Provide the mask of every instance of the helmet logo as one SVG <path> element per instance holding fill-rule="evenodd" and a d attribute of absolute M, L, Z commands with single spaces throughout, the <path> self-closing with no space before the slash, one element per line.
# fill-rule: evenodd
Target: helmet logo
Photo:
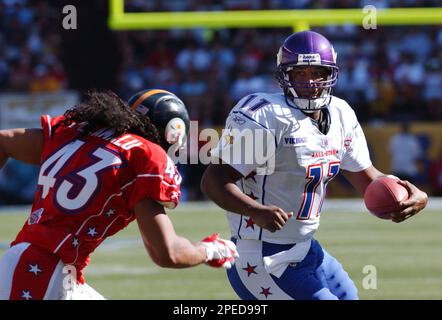
<path fill-rule="evenodd" d="M 298 54 L 298 63 L 319 64 L 321 63 L 321 57 L 319 53 L 315 53 L 313 54 Z"/>
<path fill-rule="evenodd" d="M 184 122 L 181 118 L 175 117 L 168 122 L 165 128 L 165 138 L 168 143 L 172 145 L 178 144 L 176 146 L 177 150 L 183 147 L 184 145 L 184 140 L 186 136 L 186 126 Z"/>

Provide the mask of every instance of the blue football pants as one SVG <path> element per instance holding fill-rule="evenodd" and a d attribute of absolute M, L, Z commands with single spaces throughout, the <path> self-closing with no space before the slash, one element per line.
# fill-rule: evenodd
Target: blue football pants
<path fill-rule="evenodd" d="M 246 300 L 269 299 L 288 300 L 358 300 L 357 289 L 353 282 L 338 261 L 324 250 L 317 241 L 313 239 L 309 251 L 303 261 L 296 264 L 290 264 L 279 278 L 265 271 L 262 261 L 263 256 L 270 256 L 281 251 L 290 249 L 294 245 L 283 245 L 251 240 L 238 240 L 242 241 L 253 241 L 253 245 L 239 253 L 240 257 L 232 268 L 226 271 L 232 287 L 241 299 Z"/>

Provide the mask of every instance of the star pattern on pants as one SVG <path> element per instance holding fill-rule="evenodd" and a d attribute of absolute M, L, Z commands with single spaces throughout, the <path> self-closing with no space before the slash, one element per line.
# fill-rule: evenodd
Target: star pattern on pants
<path fill-rule="evenodd" d="M 36 276 L 38 276 L 38 273 L 43 271 L 39 268 L 38 264 L 32 265 L 33 264 L 29 264 L 29 268 L 28 272 L 32 273 Z"/>
<path fill-rule="evenodd" d="M 262 291 L 258 294 L 263 294 L 266 298 L 270 295 L 272 295 L 272 293 L 270 291 L 270 287 L 267 288 L 261 287 Z"/>
<path fill-rule="evenodd" d="M 109 209 L 105 214 L 108 219 L 110 217 L 116 213 L 114 209 Z"/>
<path fill-rule="evenodd" d="M 96 231 L 96 227 L 89 227 L 88 232 L 87 234 L 93 238 L 94 237 L 99 233 Z"/>
<path fill-rule="evenodd" d="M 22 291 L 22 295 L 21 297 L 26 300 L 28 300 L 32 299 L 32 296 L 29 290 L 24 290 Z"/>
<path fill-rule="evenodd" d="M 78 247 L 79 243 L 79 242 L 78 238 L 74 238 L 72 242 L 72 246 L 75 248 Z"/>
<path fill-rule="evenodd" d="M 257 274 L 257 272 L 255 270 L 257 266 L 256 265 L 254 266 L 250 265 L 248 261 L 247 263 L 247 267 L 245 268 L 241 268 L 246 271 L 247 271 L 248 274 L 246 275 L 250 276 L 252 274 Z"/>

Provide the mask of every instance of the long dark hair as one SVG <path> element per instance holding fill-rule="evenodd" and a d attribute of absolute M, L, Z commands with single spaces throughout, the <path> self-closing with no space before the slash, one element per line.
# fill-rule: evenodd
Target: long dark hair
<path fill-rule="evenodd" d="M 158 131 L 149 118 L 141 115 L 129 108 L 129 106 L 113 92 L 109 90 L 100 91 L 96 90 L 92 90 L 87 92 L 84 100 L 74 107 L 66 111 L 64 115 L 66 119 L 59 125 L 64 126 L 68 126 L 74 123 L 84 123 L 81 134 L 86 135 L 95 131 L 100 128 L 110 127 L 115 130 L 114 136 L 116 137 L 125 133 L 134 133 L 152 142 L 159 144 L 160 140 Z"/>

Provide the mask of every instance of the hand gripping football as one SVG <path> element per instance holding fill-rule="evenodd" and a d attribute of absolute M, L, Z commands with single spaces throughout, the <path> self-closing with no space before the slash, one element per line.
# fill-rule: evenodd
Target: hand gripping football
<path fill-rule="evenodd" d="M 236 246 L 232 241 L 219 238 L 219 234 L 214 232 L 211 236 L 207 237 L 202 240 L 201 244 L 205 247 L 207 256 L 206 263 L 210 266 L 217 268 L 223 267 L 229 269 L 231 268 L 234 263 L 235 258 L 239 257 L 239 254 L 237 253 Z"/>
<path fill-rule="evenodd" d="M 366 189 L 364 196 L 364 201 L 367 208 L 372 214 L 382 219 L 390 219 L 391 221 L 390 213 L 400 211 L 400 202 L 407 199 L 409 195 L 407 189 L 403 186 L 399 184 L 399 179 L 391 176 L 382 176 L 371 182 Z"/>

